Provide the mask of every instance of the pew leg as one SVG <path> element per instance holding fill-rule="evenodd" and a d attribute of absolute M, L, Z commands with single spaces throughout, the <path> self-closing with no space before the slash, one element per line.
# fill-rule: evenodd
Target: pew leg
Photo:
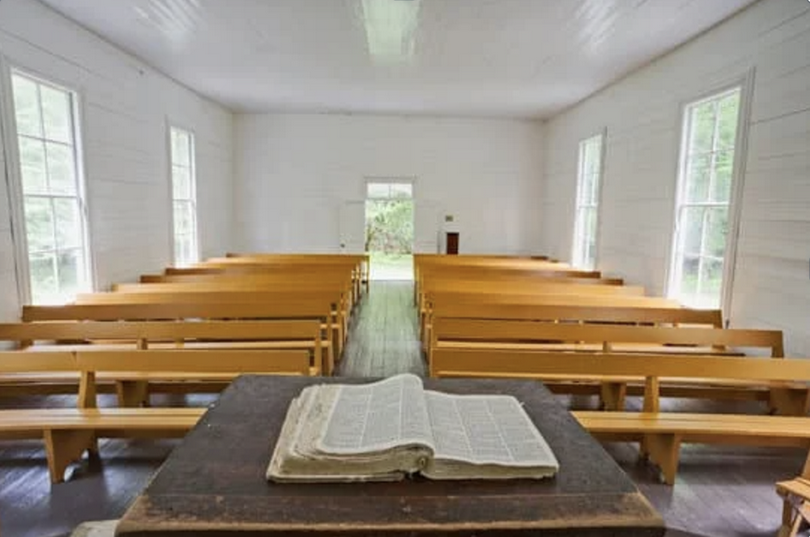
<path fill-rule="evenodd" d="M 147 381 L 116 381 L 116 389 L 119 406 L 123 408 L 128 407 L 136 407 L 149 406 L 149 389 Z"/>
<path fill-rule="evenodd" d="M 778 537 L 789 537 L 794 524 L 794 515 L 793 508 L 787 496 L 783 497 L 782 522 L 778 535 Z"/>
<path fill-rule="evenodd" d="M 71 463 L 80 459 L 85 451 L 89 451 L 95 455 L 99 453 L 94 431 L 74 430 L 45 430 L 44 436 L 49 472 L 52 483 L 56 484 L 64 481 L 64 474 L 67 468 Z"/>
<path fill-rule="evenodd" d="M 810 410 L 810 391 L 806 388 L 771 388 L 769 394 L 769 406 L 771 413 L 780 415 L 793 416 L 805 416 Z"/>
<path fill-rule="evenodd" d="M 679 435 L 671 434 L 646 434 L 644 438 L 644 449 L 648 455 L 651 462 L 655 463 L 660 468 L 664 483 L 670 485 L 674 485 L 679 461 L 679 451 L 681 440 Z"/>
<path fill-rule="evenodd" d="M 605 382 L 601 384 L 600 393 L 600 405 L 602 409 L 613 411 L 624 411 L 627 388 L 625 383 Z"/>
<path fill-rule="evenodd" d="M 333 345 L 329 345 L 324 348 L 324 363 L 322 367 L 323 374 L 327 376 L 332 376 L 335 362 Z"/>

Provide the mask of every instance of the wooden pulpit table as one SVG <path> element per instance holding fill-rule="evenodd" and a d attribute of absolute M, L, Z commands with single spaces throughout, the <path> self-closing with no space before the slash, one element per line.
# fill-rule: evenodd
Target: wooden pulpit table
<path fill-rule="evenodd" d="M 366 379 L 299 377 L 243 376 L 235 381 L 167 459 L 145 491 L 136 499 L 117 527 L 117 535 L 131 537 L 229 536 L 248 537 L 261 535 L 356 536 L 408 535 L 477 536 L 489 535 L 620 536 L 651 537 L 664 535 L 663 520 L 614 461 L 542 384 L 532 381 L 494 380 L 425 380 L 425 387 L 450 393 L 509 394 L 519 399 L 557 456 L 561 468 L 554 478 L 544 480 L 464 481 L 433 481 L 419 477 L 394 483 L 276 484 L 266 481 L 265 472 L 291 399 L 307 385 L 330 382 L 359 383 Z"/>

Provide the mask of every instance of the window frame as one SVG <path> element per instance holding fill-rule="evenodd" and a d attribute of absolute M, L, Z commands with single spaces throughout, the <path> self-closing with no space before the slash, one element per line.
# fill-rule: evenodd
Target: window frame
<path fill-rule="evenodd" d="M 573 235 L 571 245 L 571 252 L 569 257 L 572 266 L 587 270 L 594 270 L 597 265 L 599 256 L 599 246 L 601 235 L 601 213 L 604 177 L 605 173 L 604 168 L 606 151 L 607 129 L 604 129 L 580 139 L 577 146 L 577 173 L 574 203 Z M 596 177 L 596 194 L 594 206 L 580 204 L 580 194 L 583 187 L 585 178 L 584 169 L 585 162 L 584 157 L 584 147 L 595 139 L 598 139 L 600 144 L 598 158 L 598 173 Z M 596 246 L 592 265 L 576 264 L 577 251 L 582 248 L 578 240 L 580 236 L 580 211 L 584 208 L 593 209 L 595 213 L 596 225 L 594 240 Z"/>
<path fill-rule="evenodd" d="M 678 120 L 680 132 L 674 188 L 675 198 L 671 229 L 672 231 L 669 250 L 667 258 L 665 296 L 669 298 L 678 299 L 674 292 L 677 285 L 675 281 L 678 271 L 676 267 L 679 237 L 679 214 L 684 201 L 686 189 L 686 180 L 689 140 L 691 122 L 688 112 L 694 106 L 719 97 L 734 90 L 739 90 L 739 103 L 731 178 L 731 188 L 728 205 L 728 225 L 723 263 L 719 309 L 723 312 L 724 324 L 728 327 L 731 323 L 730 315 L 732 310 L 734 278 L 737 261 L 746 161 L 755 70 L 752 66 L 743 74 L 729 79 L 680 103 Z"/>
<path fill-rule="evenodd" d="M 6 168 L 10 219 L 18 297 L 21 304 L 33 304 L 33 297 L 26 221 L 24 207 L 25 196 L 23 187 L 21 162 L 12 77 L 16 74 L 35 82 L 71 94 L 72 130 L 77 192 L 75 197 L 78 201 L 81 221 L 85 272 L 84 276 L 88 293 L 97 290 L 97 275 L 91 226 L 87 165 L 84 144 L 86 129 L 83 118 L 86 110 L 82 87 L 67 82 L 57 76 L 52 76 L 30 68 L 0 53 L 0 125 L 3 147 L 6 157 Z"/>
<path fill-rule="evenodd" d="M 178 122 L 167 120 L 166 125 L 166 146 L 168 166 L 168 178 L 169 220 L 169 247 L 171 263 L 175 267 L 186 266 L 178 264 L 177 253 L 175 246 L 176 242 L 174 207 L 175 201 L 187 202 L 191 203 L 193 219 L 193 251 L 196 259 L 188 263 L 189 265 L 200 261 L 201 255 L 198 210 L 196 135 L 195 131 Z M 189 146 L 190 152 L 189 165 L 191 198 L 174 198 L 174 169 L 175 165 L 173 152 L 172 137 L 173 131 L 179 131 L 188 135 L 190 142 Z"/>

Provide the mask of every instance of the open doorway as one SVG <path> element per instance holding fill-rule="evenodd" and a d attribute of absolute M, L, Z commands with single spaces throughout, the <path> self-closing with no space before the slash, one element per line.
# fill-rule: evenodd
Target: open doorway
<path fill-rule="evenodd" d="M 365 250 L 371 257 L 370 280 L 413 280 L 414 205 L 413 198 L 413 182 L 409 180 L 385 179 L 376 179 L 367 181 L 365 209 Z"/>

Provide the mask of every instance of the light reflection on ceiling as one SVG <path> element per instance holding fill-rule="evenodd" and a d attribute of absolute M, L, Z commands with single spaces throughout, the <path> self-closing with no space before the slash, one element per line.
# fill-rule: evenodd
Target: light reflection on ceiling
<path fill-rule="evenodd" d="M 199 0 L 144 0 L 133 7 L 140 22 L 156 30 L 166 39 L 176 46 L 180 46 L 190 41 L 196 31 L 200 30 L 199 10 L 200 6 Z"/>
<path fill-rule="evenodd" d="M 414 59 L 416 46 L 415 35 L 419 20 L 421 0 L 362 0 L 360 7 L 362 23 L 365 30 L 368 52 L 374 63 L 386 65 L 411 63 Z"/>

